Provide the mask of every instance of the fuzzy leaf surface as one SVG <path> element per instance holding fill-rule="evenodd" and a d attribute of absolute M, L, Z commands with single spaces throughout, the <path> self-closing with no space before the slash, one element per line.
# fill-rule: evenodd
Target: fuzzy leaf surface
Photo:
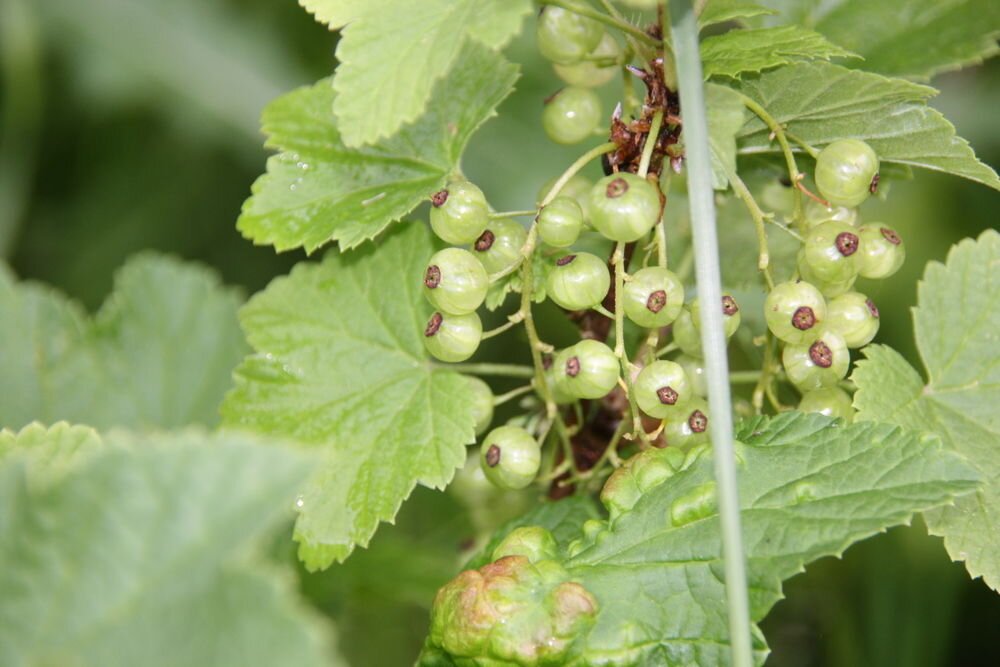
<path fill-rule="evenodd" d="M 752 2 L 748 0 L 709 0 L 698 17 L 699 23 L 702 27 L 713 24 L 765 15 L 774 14 L 774 10 L 769 9 L 756 2 Z"/>
<path fill-rule="evenodd" d="M 781 581 L 801 571 L 804 565 L 822 556 L 839 554 L 852 543 L 910 519 L 913 513 L 953 501 L 953 497 L 974 490 L 977 478 L 975 470 L 957 456 L 943 450 L 937 437 L 907 432 L 892 426 L 869 423 L 846 426 L 817 415 L 789 413 L 773 418 L 755 418 L 742 423 L 735 434 L 745 444 L 738 447 L 742 516 L 753 621 L 760 621 L 781 595 Z M 580 655 L 573 664 L 591 664 L 614 657 L 626 664 L 661 665 L 728 665 L 729 650 L 719 520 L 714 500 L 713 462 L 707 450 L 661 484 L 646 492 L 632 509 L 618 517 L 593 546 L 567 561 L 566 567 L 600 603 L 596 623 L 581 639 Z M 759 632 L 755 632 L 755 648 L 759 662 L 766 656 L 766 646 Z"/>
<path fill-rule="evenodd" d="M 367 0 L 361 3 L 344 0 L 299 0 L 317 19 L 335 28 L 345 24 L 337 49 L 338 67 L 332 84 L 337 94 L 333 107 L 345 146 L 357 147 L 393 135 L 406 123 L 413 121 L 428 107 L 431 87 L 454 66 L 463 67 L 463 47 L 471 39 L 491 49 L 500 48 L 519 31 L 524 18 L 533 9 L 530 0 L 424 0 L 401 4 L 392 0 Z"/>
<path fill-rule="evenodd" d="M 914 312 L 916 341 L 929 379 L 925 386 L 918 373 L 897 353 L 884 345 L 865 348 L 866 360 L 860 362 L 852 377 L 859 387 L 855 400 L 860 418 L 901 424 L 939 434 L 950 449 L 965 456 L 980 472 L 985 484 L 974 494 L 958 500 L 955 505 L 930 512 L 926 517 L 930 532 L 945 537 L 945 545 L 954 560 L 964 560 L 971 577 L 981 576 L 992 589 L 1000 591 L 1000 533 L 994 528 L 1000 524 L 1000 388 L 1000 319 L 994 306 L 1000 298 L 1000 233 L 989 229 L 976 241 L 968 239 L 953 247 L 945 264 L 930 263 L 918 288 L 918 306 Z"/>
<path fill-rule="evenodd" d="M 780 12 L 780 19 L 768 17 L 767 21 L 796 22 L 811 27 L 835 42 L 861 55 L 865 60 L 855 65 L 870 71 L 891 75 L 926 79 L 937 73 L 977 64 L 998 52 L 997 39 L 1000 35 L 1000 3 L 990 0 L 881 0 L 875 3 L 868 0 L 759 0 L 762 4 Z"/>
<path fill-rule="evenodd" d="M 720 35 L 706 37 L 700 44 L 705 77 L 718 76 L 739 77 L 742 73 L 757 72 L 794 62 L 801 59 L 828 59 L 832 57 L 850 57 L 855 55 L 829 41 L 819 33 L 797 26 L 781 26 L 777 27 L 743 30 L 731 30 Z"/>
<path fill-rule="evenodd" d="M 345 559 L 357 544 L 366 545 L 381 521 L 390 521 L 417 483 L 441 489 L 465 461 L 465 445 L 474 441 L 472 407 L 464 377 L 433 364 L 422 342 L 428 311 L 421 293 L 421 275 L 434 248 L 429 230 L 421 223 L 406 223 L 393 230 L 376 245 L 370 243 L 348 254 L 328 253 L 321 262 L 303 262 L 251 299 L 241 312 L 240 321 L 255 352 L 236 371 L 236 385 L 221 408 L 226 424 L 293 438 L 320 450 L 324 457 L 302 489 L 295 537 L 300 543 L 300 556 L 309 568 L 321 568 Z"/>
<path fill-rule="evenodd" d="M 213 425 L 218 421 L 217 408 L 231 383 L 230 373 L 246 352 L 236 314 L 242 299 L 237 291 L 223 287 L 215 274 L 204 268 L 159 255 L 143 254 L 130 259 L 116 275 L 113 292 L 92 320 L 77 304 L 52 289 L 32 283 L 19 283 L 0 265 L 0 351 L 0 426 L 19 428 L 36 419 L 51 423 L 62 419 L 90 424 L 95 427 L 169 428 L 193 424 Z"/>
<path fill-rule="evenodd" d="M 348 249 L 374 237 L 390 223 L 401 219 L 445 184 L 472 133 L 493 114 L 496 106 L 511 92 L 518 68 L 479 44 L 468 43 L 448 77 L 437 84 L 432 104 L 421 118 L 398 133 L 371 146 L 346 147 L 331 107 L 337 97 L 328 78 L 275 99 L 263 113 L 263 131 L 270 136 L 266 144 L 283 152 L 268 158 L 267 172 L 254 183 L 251 197 L 245 202 L 236 227 L 257 244 L 272 245 L 279 251 L 303 247 L 308 253 L 333 240 Z"/>
<path fill-rule="evenodd" d="M 262 444 L 246 435 L 206 436 L 193 431 L 171 436 L 135 436 L 118 432 L 105 447 L 90 429 L 60 424 L 47 431 L 35 424 L 19 433 L 0 432 L 6 453 L 0 461 L 0 594 L 0 664 L 274 665 L 287 661 L 307 665 L 343 664 L 332 656 L 328 628 L 298 598 L 289 572 L 261 560 L 254 552 L 292 506 L 295 490 L 310 469 L 306 455 Z M 69 461 L 85 440 L 90 453 L 67 466 L 59 477 L 49 476 L 47 467 L 55 460 Z"/>
<path fill-rule="evenodd" d="M 935 170 L 963 177 L 1000 190 L 1000 180 L 994 170 L 978 160 L 968 142 L 956 136 L 954 127 L 937 111 L 927 106 L 926 99 L 935 94 L 934 89 L 901 80 L 848 69 L 822 61 L 791 65 L 757 75 L 747 75 L 736 85 L 737 89 L 760 104 L 792 134 L 818 149 L 834 140 L 852 137 L 866 141 L 878 154 L 882 162 Z M 769 140 L 770 129 L 754 115 L 745 124 L 738 137 L 740 154 L 772 153 L 781 151 L 777 142 Z"/>

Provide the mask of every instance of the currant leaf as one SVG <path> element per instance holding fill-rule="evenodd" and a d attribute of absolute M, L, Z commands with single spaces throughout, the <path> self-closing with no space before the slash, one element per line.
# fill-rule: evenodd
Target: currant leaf
<path fill-rule="evenodd" d="M 445 185 L 471 134 L 494 113 L 495 107 L 511 92 L 518 68 L 478 44 L 465 45 L 457 66 L 438 85 L 427 113 L 399 133 L 372 146 L 352 148 L 345 145 L 331 107 L 337 97 L 328 78 L 280 97 L 263 112 L 263 131 L 269 135 L 267 146 L 283 151 L 268 159 L 268 171 L 253 184 L 252 195 L 245 203 L 236 227 L 255 243 L 272 245 L 279 251 L 302 247 L 309 253 L 332 240 L 349 249 L 375 236 L 392 222 L 397 221 Z"/>
<path fill-rule="evenodd" d="M 704 77 L 724 76 L 737 78 L 745 72 L 757 72 L 805 59 L 829 59 L 833 57 L 858 57 L 852 53 L 831 42 L 817 32 L 802 27 L 789 25 L 777 27 L 745 30 L 731 30 L 720 35 L 706 37 L 701 43 Z"/>
<path fill-rule="evenodd" d="M 980 471 L 985 483 L 975 494 L 958 500 L 954 507 L 944 507 L 926 515 L 929 531 L 945 537 L 945 545 L 954 560 L 963 560 L 971 577 L 981 576 L 994 590 L 1000 590 L 1000 533 L 985 528 L 1000 523 L 1000 420 L 1000 363 L 997 358 L 1000 324 L 995 305 L 1000 297 L 1000 234 L 990 229 L 976 241 L 966 240 L 951 249 L 945 264 L 930 263 L 918 288 L 918 306 L 914 312 L 916 342 L 929 377 L 926 387 L 920 376 L 896 351 L 876 344 L 863 349 L 867 359 L 859 362 L 852 378 L 859 388 L 854 398 L 859 420 L 877 420 L 917 428 L 940 435 L 950 449 L 964 456 Z"/>
<path fill-rule="evenodd" d="M 306 567 L 317 569 L 345 559 L 357 544 L 366 545 L 381 521 L 390 521 L 417 483 L 441 489 L 465 460 L 465 445 L 474 441 L 473 399 L 463 376 L 433 365 L 423 343 L 424 329 L 429 311 L 420 292 L 425 264 L 434 249 L 429 229 L 417 222 L 398 226 L 376 245 L 369 244 L 349 254 L 328 253 L 321 262 L 304 262 L 249 301 L 239 316 L 254 351 L 235 371 L 236 385 L 221 409 L 225 424 L 293 438 L 324 453 L 324 458 L 303 488 L 295 534 Z"/>
<path fill-rule="evenodd" d="M 713 24 L 765 15 L 778 13 L 753 1 L 745 0 L 708 0 L 698 18 L 700 26 L 704 27 Z"/>
<path fill-rule="evenodd" d="M 746 117 L 746 108 L 739 96 L 730 88 L 715 84 L 707 84 L 705 88 L 706 105 L 713 180 L 713 187 L 718 190 L 726 190 L 729 186 L 728 172 L 736 172 L 737 149 L 736 136 L 745 123 Z"/>

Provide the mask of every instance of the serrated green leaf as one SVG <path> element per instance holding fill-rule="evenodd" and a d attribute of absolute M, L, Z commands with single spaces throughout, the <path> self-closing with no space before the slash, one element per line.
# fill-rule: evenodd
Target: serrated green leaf
<path fill-rule="evenodd" d="M 268 159 L 268 171 L 253 184 L 253 194 L 245 203 L 236 227 L 256 244 L 269 244 L 281 251 L 303 246 L 308 253 L 333 240 L 348 249 L 376 236 L 388 225 L 402 218 L 446 183 L 472 133 L 493 114 L 496 106 L 511 92 L 518 68 L 481 46 L 467 43 L 455 68 L 437 86 L 433 102 L 426 114 L 394 136 L 370 147 L 350 148 L 344 145 L 332 108 L 336 96 L 328 79 L 292 92 L 274 101 L 263 113 L 263 129 L 269 136 L 268 145 L 283 152 Z"/>
<path fill-rule="evenodd" d="M 872 423 L 845 426 L 816 415 L 788 413 L 772 419 L 759 417 L 740 424 L 736 436 L 746 444 L 738 447 L 743 532 L 748 562 L 752 619 L 758 622 L 781 596 L 781 581 L 801 571 L 805 564 L 822 556 L 839 554 L 853 542 L 910 519 L 914 512 L 945 503 L 975 487 L 976 473 L 958 457 L 942 450 L 939 440 Z M 643 495 L 633 509 L 619 516 L 593 546 L 566 562 L 567 569 L 599 600 L 597 623 L 581 638 L 580 657 L 569 664 L 591 664 L 614 655 L 627 664 L 704 665 L 728 664 L 729 648 L 718 514 L 713 501 L 714 480 L 712 458 L 707 451 L 671 477 Z M 762 662 L 766 648 L 758 631 L 754 636 L 758 660 Z"/>
<path fill-rule="evenodd" d="M 925 168 L 960 176 L 1000 190 L 1000 180 L 993 169 L 979 161 L 966 141 L 956 136 L 954 128 L 939 112 L 927 106 L 926 99 L 935 94 L 934 89 L 901 80 L 849 69 L 823 62 L 791 65 L 757 75 L 746 75 L 735 87 L 760 104 L 794 136 L 817 148 L 839 139 L 856 138 L 868 142 L 877 152 L 882 162 Z M 760 119 L 751 117 L 738 137 L 740 154 L 772 153 L 780 150 L 778 144 L 769 138 L 770 131 Z"/>
<path fill-rule="evenodd" d="M 222 287 L 217 276 L 205 268 L 146 253 L 132 259 L 116 274 L 114 290 L 92 321 L 78 305 L 53 290 L 30 283 L 17 284 L 7 270 L 0 269 L 0 366 L 5 370 L 0 376 L 0 425 L 18 428 L 34 420 L 53 422 L 62 419 L 86 423 L 101 429 L 114 426 L 171 428 L 196 423 L 213 426 L 217 421 L 217 408 L 230 384 L 231 371 L 247 351 L 235 316 L 241 299 L 238 292 Z"/>
<path fill-rule="evenodd" d="M 748 0 L 709 0 L 699 16 L 699 25 L 703 27 L 732 20 L 750 18 L 756 16 L 775 14 L 775 11 L 762 6 L 756 2 L 752 2 Z"/>
<path fill-rule="evenodd" d="M 408 223 L 393 230 L 376 245 L 369 244 L 348 254 L 328 253 L 321 263 L 304 262 L 256 296 L 241 310 L 241 323 L 255 352 L 236 371 L 236 386 L 221 408 L 226 423 L 262 432 L 290 436 L 323 451 L 324 458 L 302 490 L 296 532 L 302 559 L 312 570 L 346 558 L 357 544 L 366 545 L 380 521 L 391 521 L 416 483 L 441 489 L 465 461 L 465 445 L 474 441 L 472 407 L 464 378 L 432 363 L 421 341 L 427 312 L 420 289 L 423 269 L 434 249 L 429 230 L 420 223 Z"/>
<path fill-rule="evenodd" d="M 959 500 L 954 506 L 933 511 L 926 516 L 930 532 L 944 536 L 946 548 L 954 560 L 964 560 L 971 577 L 981 576 L 994 590 L 1000 590 L 1000 533 L 994 528 L 1000 524 L 1000 390 L 1000 317 L 995 306 L 1000 296 L 1000 233 L 989 229 L 976 241 L 967 239 L 951 249 L 946 264 L 930 263 L 918 288 L 918 306 L 914 312 L 916 342 L 929 376 L 927 386 L 899 354 L 881 345 L 865 348 L 866 360 L 859 362 L 852 378 L 859 388 L 854 398 L 860 420 L 880 420 L 938 433 L 952 450 L 963 455 L 980 471 L 985 483 L 974 495 Z"/>
<path fill-rule="evenodd" d="M 333 105 L 344 144 L 350 147 L 361 146 L 395 134 L 403 125 L 416 119 L 428 106 L 432 86 L 455 66 L 461 67 L 467 42 L 473 40 L 492 49 L 500 48 L 519 31 L 524 18 L 533 9 L 530 0 L 423 0 L 401 6 L 391 0 L 368 0 L 362 3 L 339 0 L 299 0 L 319 20 L 336 27 L 349 23 L 343 30 L 337 49 L 339 64 L 333 82 L 337 95 Z"/>
<path fill-rule="evenodd" d="M 1000 4 L 993 0 L 846 0 L 808 0 L 760 0 L 761 3 L 781 12 L 781 21 L 801 23 L 818 31 L 835 42 L 860 54 L 866 60 L 856 65 L 870 71 L 896 76 L 927 78 L 937 73 L 980 63 L 998 52 L 997 39 L 1000 34 Z"/>
<path fill-rule="evenodd" d="M 701 41 L 701 52 L 705 77 L 719 76 L 738 77 L 744 73 L 761 71 L 805 59 L 828 59 L 832 57 L 852 57 L 856 55 L 830 42 L 819 33 L 797 26 L 789 26 L 744 30 L 732 30 L 720 35 L 707 37 Z"/>
<path fill-rule="evenodd" d="M 737 152 L 736 135 L 744 124 L 746 108 L 739 95 L 727 87 L 708 83 L 705 88 L 705 97 L 711 156 L 711 164 L 714 189 L 725 190 L 729 185 L 728 172 L 735 173 Z"/>
<path fill-rule="evenodd" d="M 329 633 L 315 613 L 298 600 L 290 573 L 253 555 L 263 539 L 291 509 L 296 487 L 309 471 L 308 458 L 291 450 L 264 445 L 247 436 L 227 435 L 210 437 L 197 433 L 148 437 L 117 433 L 107 447 L 78 461 L 62 478 L 41 486 L 28 483 L 77 434 L 76 427 L 57 426 L 46 435 L 33 426 L 16 437 L 18 448 L 52 449 L 52 453 L 6 458 L 0 466 L 0 604 L 0 664 L 148 665 L 270 665 L 286 663 L 314 665 L 343 664 L 332 657 Z"/>
<path fill-rule="evenodd" d="M 28 486 L 48 485 L 59 479 L 86 457 L 100 450 L 103 444 L 98 432 L 88 426 L 72 425 L 66 422 L 59 422 L 48 428 L 38 422 L 34 422 L 16 432 L 6 429 L 0 430 L 0 464 L 8 463 L 15 458 L 25 462 Z"/>

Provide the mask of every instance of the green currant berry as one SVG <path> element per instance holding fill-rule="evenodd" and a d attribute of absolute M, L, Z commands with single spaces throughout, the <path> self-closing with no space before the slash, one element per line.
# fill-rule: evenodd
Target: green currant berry
<path fill-rule="evenodd" d="M 724 328 L 727 339 L 732 337 L 740 325 L 741 317 L 739 306 L 733 297 L 725 292 L 721 298 Z M 701 320 L 699 300 L 700 299 L 696 298 L 690 303 L 689 308 L 693 325 L 700 333 Z"/>
<path fill-rule="evenodd" d="M 857 225 L 859 218 L 857 209 L 841 206 L 826 206 L 810 198 L 806 202 L 804 208 L 804 217 L 806 225 L 810 228 L 815 226 L 824 222 L 833 221 L 845 223 L 853 226 Z"/>
<path fill-rule="evenodd" d="M 636 241 L 652 229 L 658 220 L 661 212 L 659 190 L 651 182 L 634 174 L 624 172 L 607 176 L 598 181 L 591 190 L 590 197 L 591 222 L 598 231 L 606 237 L 614 241 L 627 242 Z"/>
<path fill-rule="evenodd" d="M 494 396 L 490 387 L 486 382 L 477 377 L 469 376 L 461 376 L 466 380 L 468 387 L 468 392 L 472 400 L 472 414 L 475 421 L 475 431 L 476 435 L 483 433 L 489 426 L 492 421 L 494 412 Z"/>
<path fill-rule="evenodd" d="M 860 266 L 860 275 L 866 278 L 881 279 L 893 275 L 902 265 L 905 259 L 905 247 L 901 238 L 892 228 L 876 223 L 864 226 L 858 231 L 860 242 L 859 262 Z"/>
<path fill-rule="evenodd" d="M 805 392 L 834 385 L 845 377 L 850 363 L 850 354 L 842 337 L 830 331 L 824 331 L 821 336 L 811 343 L 796 345 L 786 345 L 782 355 L 784 368 L 790 382 L 801 391 Z"/>
<path fill-rule="evenodd" d="M 857 274 L 844 281 L 830 282 L 822 280 L 814 274 L 810 265 L 805 261 L 804 250 L 800 248 L 797 257 L 797 266 L 802 280 L 811 284 L 819 290 L 823 296 L 829 299 L 843 294 L 851 290 L 856 282 Z"/>
<path fill-rule="evenodd" d="M 610 274 L 606 263 L 596 256 L 589 253 L 578 253 L 563 256 L 556 261 L 547 278 L 546 287 L 548 296 L 560 306 L 568 310 L 577 310 L 590 308 L 600 303 L 606 296 L 610 286 Z"/>
<path fill-rule="evenodd" d="M 805 237 L 802 252 L 803 260 L 809 267 L 811 274 L 828 283 L 835 283 L 847 281 L 858 275 L 860 263 L 858 230 L 845 223 L 828 221 L 811 228 Z"/>
<path fill-rule="evenodd" d="M 827 318 L 825 324 L 828 329 L 840 335 L 844 340 L 848 348 L 858 348 L 868 344 L 875 336 L 879 328 L 879 312 L 874 303 L 863 294 L 856 292 L 848 292 L 829 301 Z"/>
<path fill-rule="evenodd" d="M 489 221 L 489 209 L 484 195 L 478 187 L 468 181 L 457 181 L 451 183 L 444 189 L 434 194 L 431 199 L 430 224 L 435 234 L 446 242 L 454 244 L 467 244 L 475 241 L 485 229 Z"/>
<path fill-rule="evenodd" d="M 618 64 L 600 65 L 594 62 L 583 61 L 576 64 L 568 65 L 553 64 L 553 68 L 556 74 L 567 83 L 574 86 L 593 88 L 599 87 L 609 82 L 618 73 Z M 616 59 L 620 56 L 621 50 L 617 41 L 610 35 L 605 33 L 597 47 L 589 54 L 588 58 Z"/>
<path fill-rule="evenodd" d="M 631 276 L 631 280 L 625 283 L 623 291 L 623 303 L 626 316 L 639 326 L 647 328 L 656 328 L 668 325 L 675 320 L 683 308 L 684 296 L 684 288 L 682 282 L 673 272 L 661 267 L 648 267 L 639 270 Z"/>
<path fill-rule="evenodd" d="M 760 197 L 761 204 L 769 210 L 787 214 L 791 213 L 794 208 L 794 196 L 795 190 L 784 182 L 776 180 L 770 180 L 762 189 Z"/>
<path fill-rule="evenodd" d="M 808 282 L 796 281 L 782 283 L 774 287 L 765 299 L 765 316 L 768 327 L 777 338 L 788 343 L 797 344 L 810 343 L 819 335 L 820 323 L 827 317 L 827 307 L 826 302 L 819 290 Z"/>
<path fill-rule="evenodd" d="M 502 426 L 492 430 L 483 440 L 480 451 L 480 463 L 487 478 L 498 487 L 504 489 L 517 489 L 524 488 L 533 481 L 538 472 L 541 458 L 539 445 L 531 434 L 523 428 L 515 426 Z"/>
<path fill-rule="evenodd" d="M 547 355 L 543 357 L 543 365 L 545 369 L 545 375 L 548 388 L 555 403 L 562 405 L 574 402 L 578 399 L 570 393 L 567 384 L 567 376 L 564 371 L 564 365 L 560 365 L 556 363 L 556 359 L 562 359 L 557 356 Z"/>
<path fill-rule="evenodd" d="M 570 86 L 562 89 L 546 99 L 542 116 L 542 124 L 547 136 L 554 142 L 565 145 L 575 144 L 591 137 L 601 118 L 600 98 L 590 89 Z"/>
<path fill-rule="evenodd" d="M 512 266 L 521 259 L 521 251 L 526 242 L 527 233 L 523 226 L 514 220 L 507 218 L 492 221 L 472 245 L 472 250 L 487 272 L 491 274 L 500 272 Z"/>
<path fill-rule="evenodd" d="M 424 273 L 424 294 L 434 307 L 444 313 L 454 315 L 461 315 L 475 311 L 484 301 L 489 285 L 488 276 L 482 264 L 472 253 L 460 248 L 445 248 L 432 256 Z"/>
<path fill-rule="evenodd" d="M 424 331 L 424 339 L 425 345 L 432 356 L 442 361 L 449 362 L 459 362 L 468 359 L 478 348 L 482 334 L 482 327 L 480 319 L 476 313 L 470 313 L 462 315 L 450 315 L 439 312 L 435 312 L 428 321 Z"/>
<path fill-rule="evenodd" d="M 604 31 L 602 26 L 597 22 L 564 8 L 549 5 L 543 7 L 539 15 L 536 27 L 536 41 L 539 52 L 548 60 L 554 63 L 567 65 L 579 62 L 596 48 L 601 41 Z"/>
<path fill-rule="evenodd" d="M 670 416 L 665 419 L 662 435 L 668 446 L 686 449 L 709 441 L 709 415 L 707 402 L 699 397 L 694 397 L 687 403 L 679 414 Z"/>
<path fill-rule="evenodd" d="M 694 395 L 690 382 L 683 368 L 675 362 L 664 360 L 658 360 L 643 368 L 636 378 L 633 387 L 635 398 L 641 410 L 651 417 L 662 419 L 672 415 L 680 415 L 684 407 Z"/>
<path fill-rule="evenodd" d="M 620 367 L 618 359 L 610 348 L 605 344 L 595 340 L 585 339 L 574 345 L 561 351 L 556 357 L 554 363 L 556 376 L 564 391 L 575 398 L 594 399 L 603 397 L 616 386 L 619 376 Z"/>
<path fill-rule="evenodd" d="M 705 375 L 705 360 L 685 354 L 682 354 L 674 359 L 675 363 L 679 364 L 685 371 L 689 379 L 693 392 L 699 396 L 703 397 L 707 397 L 707 383 Z"/>
<path fill-rule="evenodd" d="M 572 176 L 560 189 L 556 194 L 559 197 L 568 197 L 574 199 L 580 205 L 585 224 L 589 217 L 589 200 L 590 194 L 593 184 L 590 180 L 581 174 L 577 173 Z M 548 196 L 549 192 L 559 179 L 559 177 L 554 177 L 547 182 L 541 189 L 538 194 L 536 202 L 541 202 Z"/>
<path fill-rule="evenodd" d="M 853 421 L 854 412 L 851 396 L 837 386 L 831 386 L 804 392 L 797 409 L 803 412 L 819 413 L 829 417 L 843 418 L 848 424 Z"/>
<path fill-rule="evenodd" d="M 554 247 L 566 247 L 572 245 L 578 238 L 583 227 L 583 211 L 575 199 L 565 196 L 561 196 L 554 199 L 540 211 L 536 218 L 538 226 L 538 232 L 544 242 Z"/>
<path fill-rule="evenodd" d="M 684 354 L 698 358 L 703 358 L 703 352 L 700 333 L 698 329 L 695 325 L 689 309 L 684 308 L 673 323 L 672 329 L 673 339 Z"/>
<path fill-rule="evenodd" d="M 855 139 L 842 139 L 831 143 L 821 150 L 817 157 L 815 176 L 816 185 L 824 199 L 834 206 L 855 207 L 863 202 L 876 191 L 878 184 L 879 160 L 874 150 L 865 142 Z"/>

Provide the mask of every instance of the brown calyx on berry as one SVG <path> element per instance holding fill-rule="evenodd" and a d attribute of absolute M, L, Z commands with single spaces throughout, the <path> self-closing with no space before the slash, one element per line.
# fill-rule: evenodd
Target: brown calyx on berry
<path fill-rule="evenodd" d="M 701 410 L 694 410 L 688 418 L 688 425 L 692 432 L 698 433 L 702 433 L 706 431 L 708 426 L 708 418 Z"/>
<path fill-rule="evenodd" d="M 495 241 L 495 234 L 487 228 L 477 239 L 474 244 L 474 248 L 476 251 L 483 252 L 488 251 L 492 246 Z"/>
<path fill-rule="evenodd" d="M 647 309 L 653 313 L 658 313 L 664 308 L 667 302 L 667 296 L 665 290 L 657 290 L 652 292 L 647 299 L 646 304 Z"/>
<path fill-rule="evenodd" d="M 737 303 L 733 297 L 725 294 L 722 298 L 722 311 L 724 315 L 729 316 L 733 315 L 739 311 L 739 308 Z"/>
<path fill-rule="evenodd" d="M 816 318 L 814 312 L 811 307 L 805 306 L 800 306 L 793 314 L 791 320 L 792 325 L 797 329 L 802 331 L 806 331 L 812 328 L 816 323 Z"/>
<path fill-rule="evenodd" d="M 679 397 L 678 392 L 668 385 L 657 389 L 656 393 L 659 400 L 662 404 L 669 405 L 675 405 Z"/>
<path fill-rule="evenodd" d="M 824 368 L 828 368 L 832 366 L 833 360 L 833 354 L 831 349 L 822 340 L 818 340 L 811 345 L 809 351 L 810 358 L 815 365 Z"/>
<path fill-rule="evenodd" d="M 431 317 L 428 322 L 424 333 L 425 337 L 430 337 L 435 335 L 439 330 L 443 320 L 443 315 L 439 312 L 435 312 Z"/>
<path fill-rule="evenodd" d="M 501 450 L 497 445 L 493 444 L 488 449 L 485 456 L 485 459 L 488 466 L 493 467 L 499 464 L 501 456 Z"/>
<path fill-rule="evenodd" d="M 439 286 L 441 278 L 441 273 L 440 268 L 436 265 L 429 265 L 425 273 L 424 284 L 428 289 L 434 289 Z"/>
<path fill-rule="evenodd" d="M 881 227 L 880 231 L 882 235 L 886 240 L 894 245 L 898 245 L 901 243 L 901 239 L 895 231 L 887 227 Z"/>
<path fill-rule="evenodd" d="M 565 373 L 570 377 L 575 377 L 579 374 L 580 370 L 580 363 L 578 357 L 574 356 L 569 359 L 565 364 Z"/>
<path fill-rule="evenodd" d="M 879 311 L 877 307 L 871 299 L 866 299 L 865 303 L 869 312 L 875 319 L 879 319 Z"/>
<path fill-rule="evenodd" d="M 431 202 L 434 207 L 439 207 L 446 203 L 450 192 L 446 189 L 442 189 L 431 196 Z"/>
<path fill-rule="evenodd" d="M 880 175 L 877 171 L 873 176 L 868 188 L 871 195 L 873 195 L 877 192 L 880 180 Z"/>
<path fill-rule="evenodd" d="M 618 198 L 626 194 L 629 189 L 629 186 L 626 180 L 622 178 L 615 178 L 606 186 L 606 196 L 610 199 Z"/>
<path fill-rule="evenodd" d="M 858 236 L 850 232 L 843 232 L 837 235 L 835 242 L 836 247 L 840 254 L 846 257 L 853 255 L 858 250 L 859 242 Z"/>
<path fill-rule="evenodd" d="M 560 258 L 556 261 L 557 266 L 564 266 L 569 264 L 574 261 L 577 255 L 573 254 L 569 254 Z"/>

